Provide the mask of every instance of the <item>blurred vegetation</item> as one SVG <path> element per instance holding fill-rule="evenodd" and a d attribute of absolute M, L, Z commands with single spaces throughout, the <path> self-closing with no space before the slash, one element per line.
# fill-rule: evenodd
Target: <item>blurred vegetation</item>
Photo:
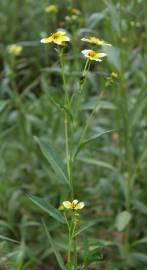
<path fill-rule="evenodd" d="M 109 84 L 105 93 L 101 99 L 86 135 L 86 139 L 97 137 L 81 149 L 74 166 L 74 179 L 75 197 L 87 203 L 82 213 L 83 222 L 95 221 L 95 225 L 81 234 L 78 249 L 80 263 L 84 262 L 89 265 L 87 269 L 124 270 L 147 270 L 147 204 L 147 189 L 146 185 L 147 169 L 147 80 L 146 76 L 147 66 L 146 58 L 147 30 L 147 2 L 142 0 L 127 1 L 105 0 L 80 1 L 16 0 L 0 0 L 0 146 L 0 269 L 5 270 L 13 269 L 20 270 L 30 269 L 34 270 L 59 269 L 41 223 L 41 216 L 45 219 L 49 229 L 60 252 L 64 255 L 67 248 L 67 238 L 63 226 L 31 202 L 28 195 L 34 195 L 45 199 L 58 209 L 62 201 L 68 199 L 69 193 L 68 188 L 56 174 L 42 154 L 33 136 L 42 137 L 57 150 L 64 162 L 65 160 L 64 120 L 56 105 L 63 105 L 64 99 L 60 65 L 53 45 L 43 46 L 39 40 L 60 28 L 66 29 L 70 35 L 72 42 L 65 50 L 65 61 L 64 66 L 70 95 L 77 87 L 85 62 L 80 50 L 90 46 L 79 40 L 84 36 L 91 35 L 97 36 L 112 44 L 112 47 L 105 47 L 104 51 L 109 55 L 102 64 L 92 63 L 88 73 L 81 105 L 79 118 L 76 122 L 74 144 L 77 145 L 83 126 L 95 104 L 97 96 L 109 80 L 112 72 L 116 72 L 119 76 Z M 15 56 L 9 52 L 8 47 L 14 43 L 23 47 L 20 55 Z M 44 10 L 49 4 L 57 4 L 59 8 L 58 13 L 48 13 Z M 124 224 L 124 228 L 120 228 L 125 217 L 120 215 L 125 209 L 130 215 L 129 225 Z M 73 18 L 71 11 L 73 7 L 80 10 L 81 14 Z M 96 136 L 108 130 L 114 130 L 100 137 Z"/>

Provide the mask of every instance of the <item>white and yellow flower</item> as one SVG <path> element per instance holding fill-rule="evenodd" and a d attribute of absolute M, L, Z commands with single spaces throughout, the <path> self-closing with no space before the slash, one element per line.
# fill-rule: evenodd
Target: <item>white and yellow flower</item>
<path fill-rule="evenodd" d="M 81 51 L 84 56 L 89 59 L 92 60 L 100 62 L 102 61 L 102 57 L 103 58 L 108 54 L 104 53 L 99 53 L 93 50 L 89 50 L 85 49 L 86 50 Z"/>
<path fill-rule="evenodd" d="M 64 31 L 58 31 L 54 33 L 49 36 L 49 37 L 41 39 L 41 41 L 39 42 L 44 43 L 52 43 L 52 42 L 58 45 L 62 45 L 66 42 L 69 42 L 70 40 L 69 36 L 66 35 L 68 34 Z"/>
<path fill-rule="evenodd" d="M 80 39 L 85 42 L 89 42 L 88 43 L 100 46 L 113 46 L 111 44 L 104 42 L 106 41 L 101 40 L 98 38 L 94 36 L 89 36 L 91 37 L 85 38 Z"/>
<path fill-rule="evenodd" d="M 19 45 L 13 44 L 9 46 L 8 45 L 8 49 L 9 53 L 10 53 L 16 56 L 20 55 L 23 49 L 23 47 Z"/>
<path fill-rule="evenodd" d="M 65 201 L 62 203 L 65 208 L 75 210 L 82 210 L 80 209 L 84 208 L 85 205 L 84 202 L 79 202 L 79 201 L 75 199 L 76 200 L 71 201 L 73 202 L 67 201 Z"/>
<path fill-rule="evenodd" d="M 45 12 L 50 13 L 57 13 L 58 11 L 58 6 L 56 5 L 49 5 L 45 8 Z"/>

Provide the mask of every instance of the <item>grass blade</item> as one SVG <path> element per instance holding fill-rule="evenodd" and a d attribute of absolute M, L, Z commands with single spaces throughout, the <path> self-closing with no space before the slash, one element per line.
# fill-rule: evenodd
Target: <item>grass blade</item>
<path fill-rule="evenodd" d="M 47 236 L 50 244 L 52 248 L 58 263 L 61 269 L 61 270 L 65 270 L 66 269 L 64 263 L 64 262 L 55 244 L 55 243 L 52 238 L 47 228 L 47 226 L 44 220 L 42 221 L 43 223 L 43 225 Z"/>
<path fill-rule="evenodd" d="M 49 214 L 52 217 L 61 223 L 65 223 L 64 219 L 60 212 L 55 208 L 51 205 L 45 200 L 36 196 L 30 195 L 28 195 L 29 199 L 39 207 L 45 212 Z"/>

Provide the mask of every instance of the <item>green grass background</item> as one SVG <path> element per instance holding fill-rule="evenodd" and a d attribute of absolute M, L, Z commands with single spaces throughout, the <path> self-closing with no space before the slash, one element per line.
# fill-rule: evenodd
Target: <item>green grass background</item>
<path fill-rule="evenodd" d="M 147 26 L 146 18 L 147 12 L 147 2 L 140 0 L 129 1 L 101 0 L 60 1 L 34 0 L 0 0 L 0 7 L 0 151 L 0 269 L 33 270 L 58 269 L 56 261 L 41 224 L 41 216 L 45 219 L 56 243 L 64 258 L 67 247 L 67 240 L 64 228 L 32 203 L 26 195 L 30 194 L 47 199 L 57 209 L 63 200 L 68 199 L 69 194 L 66 186 L 56 175 L 42 154 L 33 137 L 42 135 L 49 143 L 53 145 L 65 162 L 64 119 L 52 102 L 52 97 L 62 106 L 64 98 L 61 71 L 53 44 L 45 46 L 40 43 L 40 39 L 60 27 L 66 29 L 71 34 L 72 42 L 65 51 L 65 68 L 69 94 L 74 91 L 81 76 L 85 61 L 80 50 L 91 47 L 79 40 L 86 35 L 95 35 L 114 45 L 104 50 L 109 54 L 102 64 L 92 63 L 87 79 L 78 122 L 76 122 L 74 143 L 77 144 L 84 124 L 95 103 L 96 97 L 103 88 L 107 79 L 113 71 L 118 73 L 118 78 L 107 89 L 92 120 L 91 125 L 86 135 L 86 139 L 107 130 L 115 129 L 112 133 L 105 134 L 82 149 L 74 166 L 74 183 L 76 198 L 87 203 L 82 213 L 83 221 L 98 220 L 96 225 L 80 235 L 78 245 L 80 262 L 87 259 L 86 247 L 88 249 L 91 262 L 88 269 L 123 270 L 147 270 L 147 217 L 147 187 L 146 183 L 147 171 L 147 81 L 146 76 L 147 66 L 146 62 Z M 128 204 L 132 217 L 129 227 L 129 250 L 126 259 L 123 252 L 125 237 L 125 231 L 119 232 L 116 227 L 116 215 L 126 209 Z M 65 16 L 69 15 L 70 4 L 79 9 L 82 13 L 75 22 L 65 21 Z M 14 60 L 8 52 L 8 46 L 14 43 L 21 45 L 23 49 L 21 55 Z M 59 11 L 56 15 L 44 13 L 45 6 L 56 3 L 59 7 Z M 18 243 L 8 241 L 5 237 L 18 241 Z M 124 268 L 124 260 L 127 261 L 128 268 Z M 95 247 L 94 252 L 90 252 L 90 248 Z"/>

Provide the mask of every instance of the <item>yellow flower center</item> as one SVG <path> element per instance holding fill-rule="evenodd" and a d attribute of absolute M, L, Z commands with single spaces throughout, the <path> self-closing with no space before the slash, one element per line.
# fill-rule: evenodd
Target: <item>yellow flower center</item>
<path fill-rule="evenodd" d="M 94 51 L 92 50 L 88 52 L 88 56 L 92 58 L 93 58 L 98 54 Z"/>
<path fill-rule="evenodd" d="M 72 208 L 74 209 L 78 203 L 79 202 L 76 203 L 72 202 Z"/>
<path fill-rule="evenodd" d="M 55 41 L 56 40 L 60 38 L 61 36 L 61 34 L 56 32 L 56 33 L 53 34 L 52 37 Z"/>

